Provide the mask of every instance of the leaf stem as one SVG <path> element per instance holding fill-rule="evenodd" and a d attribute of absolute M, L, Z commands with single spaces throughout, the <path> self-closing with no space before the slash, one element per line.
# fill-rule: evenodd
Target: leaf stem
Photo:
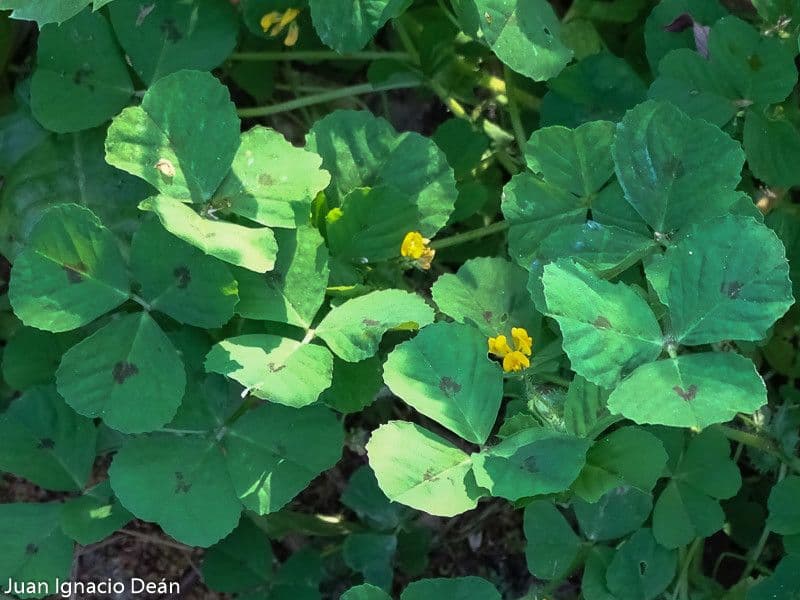
<path fill-rule="evenodd" d="M 524 153 L 527 139 L 521 118 L 521 114 L 517 102 L 516 91 L 511 84 L 511 71 L 507 65 L 503 65 L 507 91 L 508 103 L 508 110 L 513 130 L 519 151 L 521 155 Z"/>
<path fill-rule="evenodd" d="M 800 473 L 800 461 L 794 457 L 789 456 L 783 452 L 781 448 L 770 438 L 761 435 L 740 430 L 726 425 L 719 424 L 714 427 L 729 439 L 757 449 L 767 453 L 777 458 L 789 468 L 796 472 Z"/>
<path fill-rule="evenodd" d="M 462 244 L 505 231 L 510 227 L 508 221 L 499 221 L 489 225 L 469 231 L 454 235 L 435 241 L 430 244 L 431 248 L 438 250 Z"/>
<path fill-rule="evenodd" d="M 746 580 L 759 561 L 760 556 L 765 547 L 771 532 L 769 525 L 765 524 L 760 537 L 748 560 L 741 578 Z M 782 464 L 779 470 L 777 481 L 780 482 L 785 478 L 788 468 L 786 464 Z"/>
<path fill-rule="evenodd" d="M 315 50 L 297 51 L 286 51 L 238 52 L 230 56 L 231 60 L 243 62 L 297 61 L 366 61 L 386 59 L 391 59 L 408 62 L 412 57 L 407 53 L 398 51 L 363 51 L 344 54 L 340 54 L 332 50 Z"/>
<path fill-rule="evenodd" d="M 138 295 L 131 293 L 129 296 L 131 300 L 139 304 L 144 310 L 149 312 L 152 308 L 151 304 L 146 301 Z"/>
<path fill-rule="evenodd" d="M 393 82 L 376 85 L 369 83 L 364 83 L 301 97 L 293 100 L 271 105 L 239 109 L 237 112 L 240 117 L 263 117 L 299 109 L 305 107 L 359 95 L 397 89 L 411 88 L 420 86 L 422 82 L 409 80 L 401 82 Z"/>

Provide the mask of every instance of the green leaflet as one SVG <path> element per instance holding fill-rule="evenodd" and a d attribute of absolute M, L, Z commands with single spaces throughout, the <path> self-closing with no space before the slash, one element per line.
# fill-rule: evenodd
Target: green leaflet
<path fill-rule="evenodd" d="M 331 174 L 332 182 L 325 191 L 330 206 L 340 205 L 345 196 L 357 188 L 388 185 L 413 200 L 420 214 L 419 231 L 426 237 L 432 238 L 446 223 L 453 210 L 457 194 L 453 172 L 444 154 L 433 141 L 413 132 L 397 133 L 388 122 L 367 112 L 345 111 L 338 110 L 317 121 L 307 136 L 307 149 L 320 155 L 323 160 L 322 166 Z"/>
<path fill-rule="evenodd" d="M 146 200 L 139 205 L 142 210 L 154 212 L 167 230 L 174 235 L 209 255 L 234 265 L 259 273 L 264 273 L 273 269 L 277 252 L 277 245 L 273 231 L 265 227 L 247 227 L 202 216 L 177 199 L 165 196 L 156 196 Z"/>
<path fill-rule="evenodd" d="M 545 500 L 535 500 L 525 507 L 523 525 L 526 541 L 526 561 L 530 572 L 540 579 L 551 580 L 557 579 L 567 574 L 580 549 L 581 540 L 574 532 L 564 517 L 553 504 Z"/>
<path fill-rule="evenodd" d="M 27 479 L 46 489 L 62 491 L 78 491 L 83 488 L 89 476 L 95 457 L 96 428 L 90 420 L 76 414 L 66 405 L 53 386 L 34 388 L 17 398 L 0 418 L 0 469 Z"/>
<path fill-rule="evenodd" d="M 739 181 L 744 155 L 739 145 L 719 129 L 703 120 L 690 118 L 670 104 L 648 101 L 628 112 L 618 126 L 612 150 L 618 179 L 625 193 L 626 199 L 655 231 L 664 234 L 696 222 L 726 213 L 738 196 L 734 191 Z M 700 203 L 693 199 L 702 194 L 704 202 Z"/>
<path fill-rule="evenodd" d="M 380 357 L 374 356 L 359 362 L 347 362 L 337 357 L 333 358 L 333 372 L 332 385 L 320 394 L 319 400 L 339 412 L 345 414 L 356 413 L 372 404 L 383 385 L 382 372 L 382 365 Z"/>
<path fill-rule="evenodd" d="M 274 231 L 278 249 L 274 269 L 265 274 L 258 273 L 242 268 L 234 269 L 239 288 L 239 300 L 235 311 L 245 318 L 286 323 L 308 329 L 324 299 L 329 276 L 328 251 L 319 232 L 311 226 L 301 226 L 294 230 L 278 230 Z"/>
<path fill-rule="evenodd" d="M 29 0 L 1 0 L 0 9 L 5 10 L 12 9 L 12 18 L 36 21 L 40 27 L 49 23 L 62 23 L 73 17 L 90 4 L 93 4 L 93 9 L 98 10 L 113 0 L 38 0 L 34 3 Z"/>
<path fill-rule="evenodd" d="M 613 175 L 610 147 L 613 134 L 613 123 L 598 120 L 573 129 L 557 126 L 540 129 L 533 133 L 525 148 L 525 158 L 528 169 L 538 177 L 526 172 L 514 176 L 504 189 L 503 214 L 510 223 L 509 239 L 510 253 L 526 269 L 540 242 L 555 228 L 566 225 L 583 223 L 592 200 Z"/>
<path fill-rule="evenodd" d="M 341 502 L 356 513 L 360 518 L 371 524 L 375 524 L 376 528 L 380 530 L 395 529 L 399 524 L 406 509 L 400 505 L 389 500 L 381 490 L 374 473 L 370 467 L 365 465 L 357 469 L 349 479 L 347 486 L 341 495 Z"/>
<path fill-rule="evenodd" d="M 61 529 L 70 537 L 82 545 L 87 545 L 101 541 L 127 524 L 133 517 L 128 511 L 123 508 L 112 492 L 109 481 L 106 480 L 86 491 L 82 496 L 68 500 L 63 508 L 61 516 Z"/>
<path fill-rule="evenodd" d="M 675 550 L 668 550 L 658 545 L 650 530 L 643 528 L 632 535 L 616 552 L 609 564 L 606 573 L 606 580 L 609 591 L 620 600 L 652 600 L 665 590 L 674 577 L 677 566 L 677 556 Z"/>
<path fill-rule="evenodd" d="M 680 344 L 697 345 L 729 339 L 757 341 L 764 338 L 768 329 L 786 312 L 793 302 L 791 284 L 783 246 L 775 234 L 763 225 L 747 217 L 728 216 L 690 228 L 681 240 L 667 251 L 663 268 L 669 272 L 669 283 L 663 300 L 669 310 L 673 335 Z"/>
<path fill-rule="evenodd" d="M 441 311 L 460 323 L 468 323 L 474 326 L 487 338 L 503 333 L 510 337 L 511 327 L 523 327 L 535 338 L 539 333 L 541 317 L 533 310 L 525 285 L 527 274 L 523 269 L 506 260 L 497 257 L 468 259 L 455 274 L 445 274 L 439 277 L 431 291 L 435 303 Z"/>
<path fill-rule="evenodd" d="M 393 576 L 393 563 L 397 549 L 397 537 L 393 534 L 365 533 L 353 533 L 348 536 L 344 543 L 342 552 L 345 563 L 353 570 L 362 574 L 365 582 L 387 589 L 391 587 Z"/>
<path fill-rule="evenodd" d="M 672 474 L 672 479 L 656 501 L 653 513 L 653 533 L 659 543 L 668 548 L 675 548 L 690 543 L 694 538 L 710 536 L 723 527 L 725 517 L 718 500 L 733 497 L 741 485 L 741 477 L 738 467 L 730 458 L 730 445 L 727 439 L 715 430 L 709 429 L 692 439 Z"/>
<path fill-rule="evenodd" d="M 124 433 L 136 433 L 154 430 L 164 425 L 174 416 L 183 396 L 186 383 L 184 368 L 181 358 L 169 339 L 147 313 L 130 313 L 115 319 L 67 351 L 56 374 L 58 391 L 72 408 L 86 417 L 101 417 L 106 425 Z"/>
<path fill-rule="evenodd" d="M 9 341 L 4 349 L 2 364 L 2 375 L 6 383 L 13 388 L 23 391 L 38 385 L 48 384 L 54 381 L 55 373 L 63 354 L 80 339 L 75 332 L 60 334 L 55 334 L 28 327 L 21 327 Z"/>
<path fill-rule="evenodd" d="M 361 49 L 389 19 L 399 16 L 408 6 L 409 0 L 348 0 L 336 4 L 323 0 L 308 0 L 314 27 L 321 40 L 328 46 L 340 53 L 353 52 Z"/>
<path fill-rule="evenodd" d="M 800 184 L 800 178 L 793 167 L 800 158 L 800 131 L 798 131 L 796 116 L 792 110 L 788 115 L 783 105 L 772 107 L 753 106 L 747 110 L 743 135 L 743 143 L 748 159 L 748 166 L 757 177 L 774 186 L 789 187 Z"/>
<path fill-rule="evenodd" d="M 235 530 L 227 537 L 210 548 L 205 554 L 202 566 L 203 580 L 211 589 L 230 593 L 243 592 L 268 584 L 272 579 L 274 558 L 270 542 L 266 535 L 248 519 L 243 519 Z"/>
<path fill-rule="evenodd" d="M 25 249 L 17 256 L 8 296 L 16 313 L 26 325 L 54 332 L 68 331 L 86 324 L 123 303 L 129 297 L 127 269 L 114 236 L 103 226 L 91 211 L 72 204 L 53 206 L 45 212 L 31 232 Z"/>
<path fill-rule="evenodd" d="M 679 356 L 675 359 L 666 359 L 641 366 L 613 390 L 608 401 L 609 410 L 621 414 L 637 423 L 661 424 L 676 427 L 696 427 L 701 429 L 709 425 L 730 420 L 737 412 L 752 413 L 766 403 L 766 391 L 764 383 L 750 360 L 733 353 L 699 353 Z"/>
<path fill-rule="evenodd" d="M 219 373 L 234 379 L 246 387 L 248 391 L 257 397 L 297 408 L 314 403 L 322 391 L 331 385 L 333 358 L 327 348 L 320 345 L 305 343 L 272 335 L 252 334 L 227 339 L 215 345 L 208 355 L 205 365 L 207 371 Z"/>
<path fill-rule="evenodd" d="M 643 299 L 623 283 L 613 284 L 598 278 L 583 268 L 565 259 L 545 266 L 542 280 L 548 315 L 558 320 L 564 340 L 564 348 L 576 372 L 591 382 L 609 388 L 638 366 L 656 359 L 660 355 L 662 346 L 661 331 L 652 311 Z"/>
<path fill-rule="evenodd" d="M 542 428 L 529 428 L 509 436 L 493 447 L 472 455 L 473 468 L 478 485 L 489 490 L 493 495 L 515 501 L 525 497 L 561 492 L 570 486 L 584 466 L 590 441 Z"/>
<path fill-rule="evenodd" d="M 486 441 L 496 421 L 502 397 L 502 370 L 487 358 L 486 337 L 470 326 L 451 323 L 436 323 L 425 328 L 414 338 L 397 346 L 390 355 L 384 366 L 384 380 L 392 392 L 420 412 L 471 442 L 481 445 Z"/>
<path fill-rule="evenodd" d="M 197 203 L 209 200 L 229 170 L 239 145 L 239 120 L 226 87 L 210 74 L 197 71 L 180 71 L 156 81 L 147 91 L 140 106 L 127 108 L 115 118 L 109 128 L 105 145 L 107 163 L 145 180 L 166 196 Z"/>
<path fill-rule="evenodd" d="M 439 516 L 453 516 L 474 508 L 482 494 L 471 471 L 472 463 L 469 456 L 442 438 L 414 424 L 402 421 L 391 421 L 374 431 L 366 447 L 370 466 L 374 471 L 380 487 L 390 500 Z"/>
<path fill-rule="evenodd" d="M 663 0 L 653 8 L 646 21 L 644 33 L 645 37 L 646 55 L 653 72 L 656 72 L 662 58 L 672 50 L 682 48 L 696 49 L 692 26 L 680 32 L 667 31 L 666 27 L 682 14 L 690 14 L 695 21 L 702 26 L 712 26 L 720 19 L 729 14 L 718 0 Z"/>
<path fill-rule="evenodd" d="M 789 476 L 776 484 L 771 490 L 768 503 L 769 511 L 768 523 L 770 530 L 782 535 L 791 535 L 800 534 L 800 513 L 796 499 L 800 490 L 800 477 L 794 476 Z"/>
<path fill-rule="evenodd" d="M 106 18 L 102 14 L 85 11 L 61 26 L 53 24 L 43 27 L 38 42 L 37 67 L 31 80 L 31 108 L 34 115 L 43 126 L 52 131 L 65 132 L 87 129 L 101 124 L 117 114 L 131 99 L 133 87 L 125 62 L 116 45 Z"/>
<path fill-rule="evenodd" d="M 776 568 L 773 574 L 768 577 L 760 579 L 755 586 L 754 585 L 746 595 L 747 600 L 768 600 L 788 594 L 794 593 L 800 583 L 800 558 L 796 555 L 790 555 L 783 558 Z"/>
<path fill-rule="evenodd" d="M 326 188 L 330 182 L 329 174 L 320 168 L 322 160 L 318 155 L 293 146 L 278 132 L 258 125 L 241 135 L 241 143 L 232 163 L 230 172 L 222 182 L 214 197 L 231 212 L 266 226 L 291 228 L 308 223 L 311 210 L 311 203 L 318 193 Z"/>
<path fill-rule="evenodd" d="M 368 584 L 364 584 L 351 588 L 341 595 L 341 600 L 391 600 L 391 596 L 378 587 Z"/>
<path fill-rule="evenodd" d="M 154 309 L 169 315 L 180 322 L 200 327 L 211 328 L 222 326 L 232 317 L 238 300 L 237 284 L 227 265 L 204 254 L 192 246 L 167 233 L 155 218 L 151 218 L 144 221 L 139 230 L 134 236 L 131 251 L 131 268 L 132 276 L 139 286 L 139 295 Z"/>
<path fill-rule="evenodd" d="M 577 498 L 573 500 L 572 506 L 581 531 L 586 538 L 593 541 L 614 540 L 633 533 L 643 525 L 650 515 L 653 507 L 653 499 L 651 493 L 642 491 L 636 488 L 627 486 L 620 486 L 605 493 L 593 503 Z"/>
<path fill-rule="evenodd" d="M 372 356 L 376 353 L 383 334 L 391 329 L 415 330 L 424 327 L 433 321 L 433 311 L 421 297 L 398 290 L 379 290 L 348 301 L 330 311 L 316 329 L 316 335 L 325 341 L 334 354 L 348 362 L 358 362 Z"/>
<path fill-rule="evenodd" d="M 54 590 L 56 577 L 62 581 L 68 579 L 73 557 L 73 543 L 60 529 L 59 522 L 62 506 L 60 503 L 9 503 L 0 505 L 0 573 L 16 582 L 47 582 L 49 590 Z M 35 597 L 45 597 L 45 593 L 21 595 L 22 598 Z"/>
<path fill-rule="evenodd" d="M 500 60 L 514 70 L 537 81 L 546 80 L 558 74 L 571 59 L 572 53 L 559 39 L 559 22 L 549 4 L 544 0 L 473 0 L 480 16 L 480 26 L 486 40 Z"/>
<path fill-rule="evenodd" d="M 449 598 L 469 600 L 500 600 L 501 596 L 494 586 L 485 579 L 470 576 L 466 577 L 427 579 L 418 580 L 408 585 L 401 595 L 399 600 L 436 600 L 442 598 Z"/>
<path fill-rule="evenodd" d="M 232 7 L 229 3 L 212 0 L 198 0 L 191 3 L 177 2 L 157 2 L 147 8 L 136 0 L 115 0 L 109 9 L 112 24 L 119 40 L 135 70 L 146 84 L 150 85 L 166 75 L 185 69 L 210 70 L 220 65 L 235 47 L 238 35 L 238 20 Z"/>

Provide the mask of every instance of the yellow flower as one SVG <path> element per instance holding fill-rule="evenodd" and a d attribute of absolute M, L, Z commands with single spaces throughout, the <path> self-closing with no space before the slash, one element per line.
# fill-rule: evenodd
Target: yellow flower
<path fill-rule="evenodd" d="M 429 247 L 430 240 L 422 236 L 420 232 L 412 231 L 406 234 L 401 244 L 400 252 L 402 256 L 415 262 L 421 268 L 425 270 L 430 269 L 432 261 L 435 255 L 435 251 Z"/>
<path fill-rule="evenodd" d="M 264 15 L 260 21 L 260 25 L 263 31 L 272 37 L 277 37 L 288 27 L 287 35 L 284 40 L 284 44 L 291 47 L 295 45 L 299 36 L 299 27 L 296 22 L 296 19 L 300 13 L 300 9 L 293 8 L 289 8 L 282 13 L 277 11 L 273 11 Z"/>
<path fill-rule="evenodd" d="M 515 371 L 514 372 L 520 371 L 530 366 L 530 361 L 526 355 L 519 351 L 513 351 L 505 356 L 503 359 L 503 368 L 505 372 Z"/>
<path fill-rule="evenodd" d="M 512 352 L 505 335 L 500 335 L 488 339 L 488 352 L 495 355 L 499 358 L 503 358 Z"/>
<path fill-rule="evenodd" d="M 529 336 L 527 331 L 524 328 L 514 327 L 511 332 L 515 347 L 517 351 L 521 352 L 527 356 L 530 356 L 532 352 L 532 347 L 533 339 Z"/>

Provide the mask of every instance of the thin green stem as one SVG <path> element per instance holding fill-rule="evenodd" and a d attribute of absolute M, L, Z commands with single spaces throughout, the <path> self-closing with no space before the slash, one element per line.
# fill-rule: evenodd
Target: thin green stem
<path fill-rule="evenodd" d="M 777 458 L 789 468 L 800 474 L 800 461 L 795 457 L 787 455 L 772 439 L 761 435 L 740 430 L 724 425 L 716 425 L 715 427 L 729 439 L 763 451 Z"/>
<path fill-rule="evenodd" d="M 769 525 L 766 524 L 756 545 L 752 553 L 749 557 L 741 579 L 746 579 L 759 561 L 760 556 L 765 547 L 771 531 Z M 779 470 L 777 481 L 779 482 L 783 480 L 786 476 L 788 468 L 786 464 L 782 464 Z"/>
<path fill-rule="evenodd" d="M 207 430 L 187 430 L 167 428 L 162 428 L 157 431 L 160 433 L 169 433 L 181 435 L 205 435 L 209 433 Z"/>
<path fill-rule="evenodd" d="M 523 153 L 526 145 L 527 139 L 522 121 L 520 112 L 516 97 L 515 90 L 511 84 L 511 70 L 504 64 L 504 75 L 506 83 L 508 102 L 508 110 L 514 134 L 520 154 Z"/>
<path fill-rule="evenodd" d="M 689 569 L 695 554 L 700 545 L 702 538 L 696 538 L 693 542 L 685 554 L 678 580 L 670 600 L 676 600 L 680 598 L 684 600 L 688 599 L 688 577 Z"/>
<path fill-rule="evenodd" d="M 507 221 L 499 221 L 483 227 L 440 239 L 431 243 L 430 247 L 436 250 L 442 249 L 458 245 L 479 239 L 502 232 L 508 229 L 509 225 Z"/>
<path fill-rule="evenodd" d="M 418 87 L 422 83 L 415 81 L 407 81 L 403 82 L 395 82 L 376 85 L 365 83 L 305 96 L 289 101 L 272 105 L 240 109 L 237 111 L 239 116 L 244 118 L 263 117 L 299 109 L 305 107 L 338 100 L 358 95 L 398 89 Z"/>
<path fill-rule="evenodd" d="M 248 62 L 293 61 L 366 61 L 386 59 L 392 59 L 408 62 L 411 58 L 408 53 L 393 51 L 365 51 L 341 54 L 331 50 L 292 50 L 287 51 L 241 52 L 232 54 L 230 58 L 235 61 Z"/>

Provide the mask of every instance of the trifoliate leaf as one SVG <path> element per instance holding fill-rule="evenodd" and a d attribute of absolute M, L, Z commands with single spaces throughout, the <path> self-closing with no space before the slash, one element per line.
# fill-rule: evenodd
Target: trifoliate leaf
<path fill-rule="evenodd" d="M 592 442 L 571 435 L 541 428 L 529 428 L 510 436 L 488 449 L 472 455 L 473 468 L 478 485 L 491 491 L 492 495 L 515 501 L 525 497 L 561 492 L 568 488 L 576 478 L 585 464 L 586 453 Z"/>
<path fill-rule="evenodd" d="M 297 408 L 314 403 L 322 391 L 331 385 L 333 358 L 328 349 L 318 344 L 304 343 L 274 335 L 260 334 L 250 334 L 226 339 L 215 345 L 209 353 L 205 364 L 206 370 L 228 376 L 245 386 L 254 396 L 278 403 Z"/>
<path fill-rule="evenodd" d="M 324 299 L 329 274 L 327 249 L 317 229 L 310 226 L 301 226 L 294 230 L 276 230 L 275 234 L 278 250 L 274 268 L 266 274 L 260 274 L 244 269 L 235 269 L 235 275 L 239 285 L 239 300 L 235 311 L 247 319 L 274 321 L 298 326 L 307 329 L 311 324 Z"/>
<path fill-rule="evenodd" d="M 678 342 L 687 345 L 699 345 L 728 339 L 757 341 L 765 337 L 768 329 L 787 311 L 794 301 L 784 247 L 776 235 L 765 226 L 749 218 L 732 215 L 693 226 L 679 242 L 666 252 L 664 268 L 669 271 L 669 283 L 664 300 L 669 310 L 673 334 Z"/>
<path fill-rule="evenodd" d="M 322 161 L 318 155 L 293 146 L 277 131 L 257 126 L 243 134 L 230 171 L 215 194 L 216 202 L 231 212 L 266 226 L 290 228 L 309 223 L 312 200 L 330 184 L 330 175 L 320 168 Z"/>
<path fill-rule="evenodd" d="M 226 468 L 225 459 L 215 441 L 196 436 L 155 435 L 131 438 L 115 456 L 109 471 L 111 486 L 124 507 L 139 518 L 156 523 L 169 535 L 186 544 L 205 547 L 210 546 L 229 534 L 237 526 L 242 508 Z"/>
<path fill-rule="evenodd" d="M 9 503 L 0 505 L 0 571 L 4 577 L 20 584 L 31 583 L 39 591 L 20 595 L 21 598 L 42 598 L 50 595 L 50 591 L 55 589 L 56 578 L 62 581 L 68 580 L 73 557 L 73 543 L 60 529 L 59 520 L 63 505 L 57 502 L 51 503 Z M 44 582 L 47 587 L 37 587 L 35 582 Z"/>
<path fill-rule="evenodd" d="M 409 4 L 409 0 L 362 0 L 340 4 L 333 4 L 325 0 L 308 0 L 314 27 L 322 42 L 340 53 L 354 52 L 362 49 L 367 43 L 388 20 L 402 14 Z"/>
<path fill-rule="evenodd" d="M 593 541 L 600 541 L 618 539 L 639 529 L 645 522 L 650 515 L 653 504 L 652 495 L 636 488 L 623 485 L 610 490 L 601 496 L 596 502 L 591 503 L 576 497 L 572 504 L 581 531 L 586 538 Z"/>
<path fill-rule="evenodd" d="M 486 337 L 493 337 L 504 332 L 510 332 L 511 327 L 522 327 L 535 337 L 539 331 L 541 318 L 533 309 L 526 287 L 527 274 L 523 269 L 504 259 L 497 257 L 482 257 L 466 261 L 455 274 L 445 274 L 438 278 L 431 291 L 434 301 L 442 312 L 459 322 L 472 324 Z"/>
<path fill-rule="evenodd" d="M 800 507 L 796 500 L 800 491 L 800 476 L 789 476 L 776 484 L 771 490 L 768 503 L 769 513 L 767 524 L 772 531 L 782 535 L 791 535 L 800 534 Z"/>
<path fill-rule="evenodd" d="M 108 9 L 115 32 L 133 67 L 146 84 L 151 85 L 162 77 L 183 69 L 196 69 L 200 71 L 209 71 L 220 65 L 235 47 L 239 30 L 236 12 L 229 3 L 212 0 L 198 0 L 191 3 L 177 2 L 155 2 L 149 5 L 143 4 L 137 0 L 115 0 Z M 217 142 L 216 138 L 209 137 L 207 141 Z"/>
<path fill-rule="evenodd" d="M 373 356 L 377 351 L 383 334 L 391 329 L 403 329 L 414 330 L 424 327 L 433 321 L 434 312 L 420 296 L 397 290 L 379 290 L 348 301 L 333 309 L 322 321 L 316 330 L 317 335 L 323 340 L 337 356 L 349 362 L 357 362 Z"/>
<path fill-rule="evenodd" d="M 0 417 L 0 470 L 14 474 L 47 489 L 61 491 L 79 491 L 84 487 L 91 471 L 95 456 L 96 429 L 92 421 L 78 415 L 66 405 L 53 386 L 34 388 L 17 398 Z"/>
<path fill-rule="evenodd" d="M 391 421 L 375 430 L 366 447 L 370 464 L 382 490 L 390 500 L 439 516 L 453 516 L 475 508 L 482 494 L 471 471 L 472 462 L 469 456 L 442 438 L 412 423 L 401 421 Z"/>
<path fill-rule="evenodd" d="M 643 365 L 637 369 L 614 389 L 608 401 L 609 409 L 614 413 L 621 414 L 639 424 L 658 424 L 676 427 L 694 427 L 701 429 L 709 425 L 730 420 L 737 412 L 752 413 L 766 403 L 766 389 L 763 381 L 756 371 L 752 361 L 734 353 L 701 353 L 678 356 L 674 359 L 666 359 Z"/>
<path fill-rule="evenodd" d="M 49 130 L 59 132 L 79 131 L 100 125 L 115 115 L 128 104 L 133 93 L 133 87 L 124 59 L 119 51 L 106 18 L 102 14 L 85 11 L 61 26 L 51 24 L 42 28 L 38 40 L 37 65 L 31 80 L 31 110 L 38 121 Z"/>
<path fill-rule="evenodd" d="M 270 541 L 263 532 L 248 519 L 243 519 L 235 530 L 227 537 L 213 546 L 205 553 L 202 566 L 203 582 L 211 589 L 229 593 L 246 592 L 269 583 L 272 579 L 274 558 Z"/>
<path fill-rule="evenodd" d="M 184 241 L 198 248 L 207 254 L 234 265 L 259 273 L 270 271 L 274 267 L 277 251 L 277 245 L 273 231 L 265 227 L 249 227 L 202 216 L 194 211 L 191 207 L 174 198 L 161 195 L 150 198 L 140 204 L 140 209 L 154 212 L 167 230 Z"/>
<path fill-rule="evenodd" d="M 543 0 L 474 0 L 480 16 L 480 26 L 486 40 L 499 59 L 513 70 L 537 81 L 547 80 L 559 73 L 571 59 L 572 53 L 558 37 L 560 24 L 549 3 Z"/>
<path fill-rule="evenodd" d="M 109 481 L 105 480 L 87 491 L 81 496 L 68 500 L 64 506 L 61 516 L 61 527 L 66 534 L 80 544 L 85 546 L 101 541 L 120 529 L 133 519 L 133 515 L 123 508 L 112 492 Z"/>
<path fill-rule="evenodd" d="M 341 456 L 344 438 L 342 426 L 332 411 L 322 406 L 317 406 L 295 409 L 273 404 L 267 404 L 245 414 L 232 425 L 223 441 L 228 471 L 235 490 L 245 507 L 261 515 L 277 511 L 308 486 L 310 482 L 322 472 L 334 466 Z"/>
<path fill-rule="evenodd" d="M 580 549 L 581 540 L 574 532 L 564 517 L 551 501 L 543 500 L 535 500 L 525 507 L 523 525 L 526 542 L 526 561 L 530 572 L 539 579 L 550 580 L 557 579 L 567 574 Z"/>
<path fill-rule="evenodd" d="M 397 133 L 388 122 L 367 112 L 345 111 L 340 110 L 316 121 L 307 137 L 307 148 L 323 157 L 323 167 L 331 174 L 332 182 L 325 192 L 331 206 L 340 206 L 345 196 L 357 188 L 387 186 L 394 188 L 412 200 L 416 205 L 420 215 L 419 230 L 424 236 L 430 238 L 446 224 L 453 209 L 457 194 L 453 172 L 444 154 L 433 141 L 413 132 Z"/>
<path fill-rule="evenodd" d="M 541 126 L 561 125 L 567 127 L 577 127 L 585 123 L 598 120 L 619 121 L 627 111 L 646 99 L 647 87 L 628 62 L 604 50 L 568 66 L 556 77 L 548 82 L 549 90 L 542 99 L 541 112 Z"/>
<path fill-rule="evenodd" d="M 421 413 L 473 443 L 484 444 L 496 421 L 503 393 L 503 378 L 501 369 L 487 357 L 486 337 L 471 326 L 457 323 L 436 323 L 425 328 L 414 338 L 397 346 L 390 355 L 384 366 L 384 380 L 392 392 Z"/>
<path fill-rule="evenodd" d="M 616 552 L 608 567 L 606 578 L 609 591 L 620 600 L 652 600 L 660 595 L 667 587 L 674 577 L 677 566 L 677 556 L 675 550 L 668 550 L 658 545 L 649 529 L 640 529 L 629 538 Z"/>
<path fill-rule="evenodd" d="M 54 332 L 68 331 L 86 324 L 123 303 L 129 297 L 127 269 L 114 236 L 103 226 L 92 212 L 73 204 L 63 204 L 48 209 L 31 232 L 25 249 L 16 257 L 9 292 L 9 298 L 16 314 L 26 325 Z"/>
<path fill-rule="evenodd" d="M 105 145 L 107 162 L 148 182 L 165 195 L 182 200 L 199 203 L 210 199 L 229 170 L 240 143 L 239 120 L 227 88 L 211 74 L 197 71 L 180 71 L 156 81 L 147 91 L 140 106 L 127 108 L 115 118 L 109 128 Z M 139 2 L 128 2 L 137 6 Z"/>
<path fill-rule="evenodd" d="M 70 406 L 80 414 L 90 418 L 101 417 L 106 425 L 124 433 L 137 433 L 155 430 L 168 422 L 175 414 L 183 396 L 186 383 L 184 367 L 180 357 L 172 343 L 148 314 L 144 312 L 124 315 L 112 321 L 70 349 L 64 356 L 56 375 L 58 390 Z"/>
<path fill-rule="evenodd" d="M 163 312 L 182 323 L 207 328 L 221 327 L 232 317 L 238 299 L 236 282 L 227 265 L 204 254 L 197 249 L 165 231 L 156 219 L 147 219 L 134 237 L 131 252 L 131 269 L 133 278 L 140 286 L 138 294 L 155 310 Z"/>
<path fill-rule="evenodd" d="M 564 340 L 564 350 L 570 358 L 574 370 L 589 381 L 608 388 L 638 366 L 656 359 L 662 351 L 661 330 L 651 309 L 639 295 L 623 283 L 613 284 L 597 277 L 579 265 L 566 260 L 560 260 L 544 267 L 542 280 L 548 315 L 558 320 Z"/>
<path fill-rule="evenodd" d="M 739 144 L 719 129 L 703 120 L 690 118 L 671 104 L 648 101 L 629 111 L 619 124 L 612 149 L 618 178 L 628 201 L 655 231 L 666 234 L 685 225 L 727 213 L 738 196 L 734 191 L 739 181 L 744 155 Z M 703 195 L 704 202 L 694 201 L 698 195 Z"/>

